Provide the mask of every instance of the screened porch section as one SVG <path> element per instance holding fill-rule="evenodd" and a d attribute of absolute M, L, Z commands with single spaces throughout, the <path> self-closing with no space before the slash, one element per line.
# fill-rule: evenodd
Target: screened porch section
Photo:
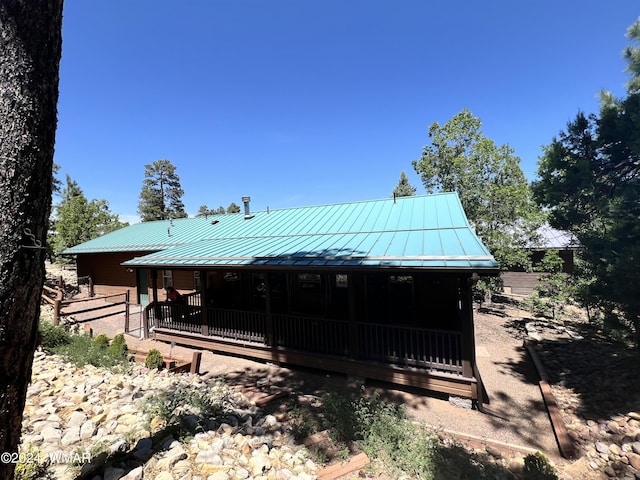
<path fill-rule="evenodd" d="M 378 364 L 458 375 L 462 375 L 462 336 L 460 332 L 411 326 L 351 321 L 291 314 L 267 314 L 266 312 L 216 308 L 204 308 L 195 301 L 196 296 L 191 296 L 187 305 L 178 305 L 165 302 L 151 303 L 146 309 L 147 328 L 152 332 L 163 331 L 167 333 L 175 332 L 227 342 L 240 344 L 249 349 L 253 346 L 305 352 Z"/>

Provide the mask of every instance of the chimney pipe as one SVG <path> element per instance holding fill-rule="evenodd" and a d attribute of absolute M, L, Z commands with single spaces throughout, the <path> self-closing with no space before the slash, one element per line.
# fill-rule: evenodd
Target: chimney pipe
<path fill-rule="evenodd" d="M 249 219 L 253 218 L 253 215 L 251 215 L 250 210 L 249 204 L 251 200 L 249 196 L 242 196 L 242 201 L 244 205 L 244 217 L 245 219 Z"/>

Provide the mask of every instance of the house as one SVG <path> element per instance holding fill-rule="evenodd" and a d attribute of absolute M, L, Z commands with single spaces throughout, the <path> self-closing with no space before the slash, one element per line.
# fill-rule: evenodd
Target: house
<path fill-rule="evenodd" d="M 543 224 L 537 231 L 537 241 L 528 248 L 530 260 L 534 270 L 538 267 L 547 251 L 557 251 L 562 261 L 562 273 L 569 275 L 573 273 L 574 269 L 574 264 L 575 252 L 581 248 L 578 240 L 572 233 L 565 231 L 555 229 L 547 224 Z M 540 271 L 527 272 L 523 269 L 518 270 L 513 270 L 502 272 L 501 277 L 504 292 L 519 295 L 527 295 L 533 292 L 535 288 L 539 283 Z"/>
<path fill-rule="evenodd" d="M 438 194 L 339 204 L 251 212 L 247 196 L 244 214 L 149 222 L 130 226 L 64 251 L 78 256 L 78 275 L 92 274 L 94 289 L 135 288 L 139 302 L 145 304 L 145 326 L 155 339 L 282 363 L 303 365 L 473 398 L 478 396 L 478 378 L 475 362 L 472 286 L 480 275 L 497 275 L 499 266 L 471 228 L 456 193 Z M 171 285 L 187 296 L 186 305 L 165 303 L 161 288 Z"/>

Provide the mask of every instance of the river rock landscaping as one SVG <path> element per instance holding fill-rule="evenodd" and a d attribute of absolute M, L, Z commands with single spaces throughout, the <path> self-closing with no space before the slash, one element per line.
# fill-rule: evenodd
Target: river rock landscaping
<path fill-rule="evenodd" d="M 160 480 L 201 478 L 210 480 L 236 478 L 304 480 L 316 478 L 316 465 L 309 458 L 305 448 L 295 444 L 275 416 L 263 414 L 239 392 L 227 390 L 220 382 L 186 374 L 172 374 L 132 364 L 124 373 L 115 373 L 89 365 L 79 368 L 57 356 L 38 351 L 35 355 L 33 373 L 24 415 L 21 454 L 21 459 L 49 464 L 48 471 L 53 477 L 61 479 L 86 478 L 110 480 L 150 478 Z M 208 407 L 217 405 L 221 418 L 211 418 L 175 404 L 176 391 L 212 391 Z M 162 414 L 162 405 L 172 414 L 183 408 L 178 419 Z M 156 415 L 143 412 L 150 405 L 155 407 Z"/>

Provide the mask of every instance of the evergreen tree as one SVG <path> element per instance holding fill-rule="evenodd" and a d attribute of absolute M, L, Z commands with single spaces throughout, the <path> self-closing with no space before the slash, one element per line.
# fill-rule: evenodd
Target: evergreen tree
<path fill-rule="evenodd" d="M 227 213 L 231 214 L 232 213 L 240 213 L 241 210 L 240 207 L 233 202 L 227 207 Z"/>
<path fill-rule="evenodd" d="M 32 371 L 33 357 L 38 341 L 38 327 L 42 287 L 45 275 L 45 250 L 41 248 L 46 239 L 52 195 L 52 170 L 57 118 L 56 109 L 58 99 L 59 65 L 61 50 L 62 0 L 1 0 L 0 5 L 0 148 L 0 272 L 0 383 L 0 453 L 16 455 L 20 441 L 23 413 Z M 12 479 L 16 462 L 0 461 L 0 479 Z"/>
<path fill-rule="evenodd" d="M 622 322 L 633 336 L 636 344 L 640 350 L 640 298 L 637 287 L 640 282 L 640 47 L 631 45 L 623 52 L 629 63 L 628 70 L 633 76 L 628 83 L 627 98 L 616 99 L 609 93 L 604 92 L 599 116 L 579 113 L 544 151 L 539 163 L 538 174 L 539 180 L 534 183 L 534 191 L 539 204 L 550 210 L 550 220 L 553 225 L 573 232 L 584 248 L 581 258 L 583 266 L 580 271 L 586 275 L 581 282 L 580 296 L 609 313 L 619 312 L 623 314 Z M 628 30 L 628 37 L 635 43 L 640 42 L 640 20 Z"/>
<path fill-rule="evenodd" d="M 416 188 L 410 183 L 405 171 L 401 171 L 400 177 L 398 183 L 394 188 L 391 195 L 398 197 L 413 196 L 416 192 Z"/>
<path fill-rule="evenodd" d="M 145 165 L 145 177 L 140 195 L 138 208 L 138 212 L 143 222 L 147 221 L 160 220 L 175 218 L 184 218 L 188 216 L 185 210 L 182 200 L 184 192 L 181 186 L 179 177 L 176 173 L 176 167 L 168 160 L 158 160 L 153 163 Z"/>
<path fill-rule="evenodd" d="M 52 225 L 52 232 L 51 241 L 53 249 L 52 253 L 55 258 L 65 249 L 92 239 L 128 225 L 127 223 L 120 222 L 118 215 L 110 212 L 107 200 L 94 200 L 88 201 L 78 184 L 67 175 L 65 188 L 61 192 L 62 200 L 56 207 L 56 215 Z"/>
<path fill-rule="evenodd" d="M 211 209 L 207 206 L 205 205 L 201 205 L 196 215 L 196 217 L 203 217 L 215 215 L 225 214 L 226 212 L 225 208 L 221 206 L 217 209 Z"/>
<path fill-rule="evenodd" d="M 210 216 L 215 214 L 215 210 L 211 209 L 206 205 L 201 205 L 199 208 L 198 212 L 196 213 L 195 217 L 205 217 Z"/>

